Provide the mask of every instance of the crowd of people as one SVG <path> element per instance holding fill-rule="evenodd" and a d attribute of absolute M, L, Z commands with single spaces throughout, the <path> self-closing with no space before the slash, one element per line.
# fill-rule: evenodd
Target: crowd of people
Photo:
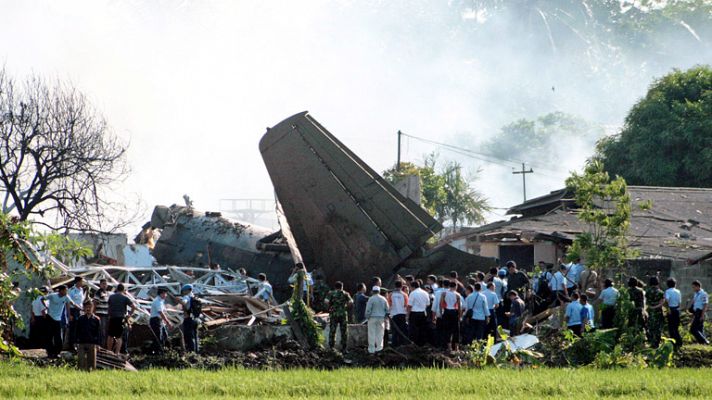
<path fill-rule="evenodd" d="M 49 357 L 56 358 L 64 348 L 84 355 L 86 350 L 95 346 L 103 347 L 115 353 L 126 353 L 133 317 L 139 308 L 133 298 L 127 294 L 123 284 L 118 284 L 112 293 L 105 279 L 101 279 L 98 290 L 89 291 L 82 277 L 75 277 L 70 289 L 65 285 L 59 285 L 52 293 L 48 287 L 39 288 L 40 293 L 31 304 L 30 339 L 33 347 L 45 348 Z M 175 297 L 175 301 L 183 310 L 182 331 L 185 349 L 189 351 L 198 352 L 199 346 L 198 333 L 198 321 L 201 311 L 200 301 L 193 295 L 193 286 L 188 284 L 182 287 L 180 297 Z M 166 289 L 159 288 L 151 304 L 149 324 L 153 337 L 152 350 L 157 353 L 163 352 L 168 338 L 168 329 L 173 327 L 166 311 L 166 299 L 169 293 Z"/>
<path fill-rule="evenodd" d="M 607 329 L 615 327 L 620 293 L 612 279 L 604 279 L 600 292 L 583 287 L 581 278 L 586 269 L 579 259 L 569 264 L 561 263 L 555 273 L 553 266 L 540 261 L 538 273 L 533 276 L 519 269 L 513 260 L 503 267 L 475 273 L 463 278 L 454 270 L 446 276 L 428 276 L 423 280 L 410 275 L 394 278 L 387 289 L 380 277 L 373 277 L 369 285 L 358 283 L 353 296 L 345 290 L 342 281 L 329 287 L 320 275 L 308 273 L 303 265 L 297 265 L 289 283 L 296 284 L 297 271 L 304 271 L 302 293 L 315 312 L 329 312 L 329 346 L 335 348 L 336 334 L 340 333 L 342 350 L 346 348 L 349 323 L 368 324 L 368 352 L 380 352 L 388 341 L 394 347 L 406 344 L 425 345 L 454 350 L 490 336 L 499 341 L 500 326 L 516 336 L 526 325 L 524 316 L 531 316 L 556 306 L 561 306 L 564 326 L 577 335 L 598 328 Z M 61 284 L 53 291 L 44 286 L 32 304 L 30 339 L 36 347 L 45 347 L 50 357 L 57 357 L 63 348 L 75 351 L 87 347 L 100 346 L 116 353 L 126 352 L 131 323 L 138 306 L 121 283 L 111 292 L 106 280 L 101 280 L 97 291 L 89 291 L 81 277 L 76 277 L 70 287 Z M 644 331 L 651 347 L 659 346 L 665 325 L 676 346 L 683 345 L 679 330 L 683 300 L 675 279 L 667 278 L 665 290 L 660 289 L 660 276 L 650 276 L 647 287 L 634 276 L 627 281 L 629 299 L 632 305 L 626 319 L 629 326 Z M 174 303 L 184 311 L 181 327 L 185 351 L 199 352 L 198 330 L 202 306 L 191 285 L 182 285 L 180 296 L 174 296 Z M 164 351 L 172 323 L 166 312 L 166 300 L 170 293 L 159 288 L 151 304 L 149 325 L 153 336 L 152 352 L 160 353 Z M 690 332 L 698 343 L 708 344 L 703 325 L 708 306 L 708 296 L 698 280 L 691 283 L 694 294 L 687 309 L 692 316 Z M 274 302 L 273 289 L 265 274 L 260 274 L 253 296 L 266 302 Z"/>
<path fill-rule="evenodd" d="M 397 347 L 404 344 L 429 345 L 451 350 L 491 336 L 498 340 L 500 326 L 516 336 L 525 327 L 525 315 L 531 316 L 556 306 L 562 306 L 562 325 L 580 337 L 586 331 L 616 327 L 616 311 L 620 293 L 612 279 L 605 279 L 600 288 L 586 288 L 583 276 L 587 274 L 587 268 L 578 259 L 568 264 L 560 263 L 558 268 L 540 261 L 538 273 L 532 276 L 518 268 L 514 261 L 507 262 L 505 266 L 471 274 L 462 279 L 455 270 L 444 276 L 428 276 L 423 280 L 410 275 L 395 278 L 388 289 L 383 286 L 381 278 L 375 276 L 368 286 L 364 283 L 357 284 L 353 297 L 344 290 L 344 283 L 338 282 L 330 289 L 317 274 L 312 282 L 310 274 L 304 285 L 305 296 L 314 310 L 330 312 L 329 346 L 334 347 L 337 329 L 341 335 L 343 349 L 347 341 L 347 322 L 368 324 L 368 351 L 374 353 L 382 350 L 385 342 Z M 660 289 L 660 276 L 650 276 L 647 287 L 637 278 L 631 277 L 628 282 L 628 293 L 633 306 L 626 317 L 627 325 L 645 333 L 650 347 L 659 346 L 666 324 L 668 329 L 667 336 L 675 340 L 675 346 L 682 346 L 682 338 L 679 331 L 682 297 L 674 278 L 666 280 L 667 290 Z M 703 324 L 708 305 L 708 297 L 698 280 L 691 283 L 694 294 L 688 310 L 693 316 L 690 331 L 698 343 L 707 344 Z"/>

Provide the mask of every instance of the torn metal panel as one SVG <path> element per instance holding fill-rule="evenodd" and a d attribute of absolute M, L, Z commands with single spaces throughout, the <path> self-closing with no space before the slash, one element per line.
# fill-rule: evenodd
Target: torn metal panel
<path fill-rule="evenodd" d="M 251 275 L 255 276 L 261 272 L 266 273 L 271 281 L 275 283 L 275 290 L 279 293 L 286 291 L 286 282 L 293 265 L 288 248 L 265 241 L 264 239 L 276 237 L 271 230 L 243 223 L 226 218 L 217 213 L 204 213 L 188 207 L 174 205 L 170 207 L 160 206 L 155 207 L 151 220 L 151 226 L 162 230 L 160 237 L 156 243 L 152 253 L 159 265 L 172 265 L 206 267 L 212 264 L 220 264 L 222 268 L 236 270 L 242 267 L 246 268 Z"/>

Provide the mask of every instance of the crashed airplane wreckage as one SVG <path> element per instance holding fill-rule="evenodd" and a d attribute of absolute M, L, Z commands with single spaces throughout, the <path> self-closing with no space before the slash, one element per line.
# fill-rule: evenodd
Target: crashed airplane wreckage
<path fill-rule="evenodd" d="M 284 316 L 279 305 L 267 304 L 252 297 L 250 291 L 252 287 L 257 287 L 259 282 L 255 279 L 224 271 L 201 268 L 166 266 L 143 267 L 102 266 L 94 265 L 76 268 L 70 268 L 52 257 L 49 261 L 60 271 L 63 278 L 52 283 L 54 287 L 71 282 L 76 277 L 82 277 L 89 288 L 95 290 L 99 288 L 100 280 L 105 279 L 110 286 L 115 287 L 121 282 L 125 287 L 127 295 L 135 301 L 139 311 L 133 316 L 134 322 L 143 325 L 148 325 L 150 314 L 151 301 L 157 294 L 158 288 L 166 289 L 171 296 L 178 296 L 182 285 L 190 283 L 203 303 L 202 312 L 203 325 L 210 327 L 232 323 L 251 324 L 257 321 L 268 323 L 281 323 Z M 175 325 L 179 325 L 183 318 L 183 311 L 170 297 L 168 302 L 175 305 L 167 305 L 167 316 Z"/>
<path fill-rule="evenodd" d="M 302 112 L 283 121 L 268 130 L 261 140 L 259 146 L 283 213 L 282 232 L 295 258 L 302 260 L 309 268 L 321 271 L 329 282 L 340 280 L 350 285 L 359 282 L 368 282 L 374 275 L 388 279 L 397 273 L 426 274 L 442 274 L 454 269 L 462 273 L 495 266 L 495 260 L 464 252 L 446 244 L 427 249 L 426 242 L 442 229 L 442 225 L 418 205 L 400 193 L 306 112 Z"/>

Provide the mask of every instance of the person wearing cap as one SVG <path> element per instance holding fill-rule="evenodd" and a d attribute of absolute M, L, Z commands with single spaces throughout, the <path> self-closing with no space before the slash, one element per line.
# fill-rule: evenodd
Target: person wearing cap
<path fill-rule="evenodd" d="M 181 297 L 177 299 L 184 311 L 184 316 L 182 325 L 182 329 L 184 344 L 186 351 L 197 353 L 199 352 L 198 321 L 194 311 L 194 305 L 197 301 L 194 296 L 193 289 L 193 285 L 189 284 L 185 284 L 181 289 Z"/>
<path fill-rule="evenodd" d="M 366 305 L 365 316 L 368 321 L 368 353 L 373 354 L 382 350 L 383 349 L 385 326 L 384 322 L 389 310 L 388 302 L 385 297 L 380 294 L 381 288 L 378 286 L 373 286 L 371 295 Z"/>
<path fill-rule="evenodd" d="M 107 333 L 107 349 L 117 354 L 121 351 L 126 323 L 128 307 L 132 307 L 129 317 L 135 313 L 137 308 L 133 300 L 128 297 L 125 293 L 125 288 L 123 284 L 118 284 L 115 293 L 110 296 L 108 300 L 108 307 L 109 321 Z"/>
<path fill-rule="evenodd" d="M 162 353 L 168 336 L 167 327 L 171 328 L 171 324 L 166 314 L 166 309 L 165 300 L 168 294 L 166 288 L 159 288 L 157 294 L 156 298 L 152 301 L 151 306 L 149 325 L 154 335 L 152 351 L 159 354 Z"/>
<path fill-rule="evenodd" d="M 46 329 L 47 307 L 47 301 L 45 297 L 49 291 L 48 287 L 43 287 L 39 289 L 40 294 L 33 301 L 31 305 L 31 310 L 32 312 L 30 322 L 30 341 L 33 346 L 40 349 L 44 344 L 43 336 L 42 335 Z"/>

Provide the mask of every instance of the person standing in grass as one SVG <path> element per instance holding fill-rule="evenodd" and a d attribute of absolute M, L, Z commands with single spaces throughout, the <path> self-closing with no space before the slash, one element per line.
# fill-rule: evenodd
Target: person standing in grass
<path fill-rule="evenodd" d="M 416 280 L 411 283 L 411 291 L 408 298 L 407 317 L 410 338 L 416 345 L 421 346 L 426 343 L 428 336 L 428 328 L 427 313 L 428 307 L 431 303 L 429 294 L 421 288 L 419 282 Z"/>
<path fill-rule="evenodd" d="M 394 290 L 388 295 L 388 299 L 390 311 L 390 319 L 393 326 L 391 343 L 393 347 L 397 347 L 405 343 L 406 345 L 407 337 L 406 306 L 408 302 L 408 296 L 403 289 L 403 282 L 397 279 L 394 283 Z"/>
<path fill-rule="evenodd" d="M 125 328 L 127 330 L 127 312 L 130 305 L 132 313 L 128 314 L 129 317 L 136 312 L 136 306 L 133 301 L 125 293 L 125 288 L 123 284 L 118 284 L 115 293 L 110 296 L 108 300 L 108 307 L 109 319 L 107 345 L 107 349 L 117 354 L 121 352 Z"/>
<path fill-rule="evenodd" d="M 487 290 L 483 292 L 487 300 L 487 304 L 489 309 L 489 317 L 486 329 L 486 336 L 498 337 L 497 327 L 498 323 L 497 318 L 497 311 L 501 305 L 501 300 L 498 295 L 496 291 L 496 285 L 491 280 L 487 285 Z"/>
<path fill-rule="evenodd" d="M 574 292 L 571 296 L 571 303 L 567 304 L 565 315 L 565 319 L 568 329 L 572 331 L 576 336 L 582 336 L 582 305 L 579 300 L 579 295 Z"/>
<path fill-rule="evenodd" d="M 157 296 L 151 304 L 149 325 L 154 335 L 152 349 L 153 353 L 162 354 L 168 337 L 167 327 L 172 327 L 166 313 L 167 309 L 166 310 L 165 300 L 168 293 L 166 288 L 159 288 L 158 291 Z"/>
<path fill-rule="evenodd" d="M 581 305 L 581 333 L 584 333 L 587 328 L 591 330 L 595 329 L 595 325 L 594 320 L 595 312 L 593 307 L 588 301 L 588 295 L 582 293 L 579 297 L 579 302 Z"/>
<path fill-rule="evenodd" d="M 613 328 L 615 316 L 617 299 L 618 301 L 619 292 L 613 285 L 613 281 L 610 279 L 605 279 L 604 284 L 604 288 L 601 292 L 598 299 L 601 303 L 601 329 L 608 329 Z"/>
<path fill-rule="evenodd" d="M 665 322 L 663 313 L 664 297 L 664 293 L 659 287 L 659 280 L 655 275 L 649 278 L 649 284 L 645 291 L 648 316 L 648 322 L 647 337 L 649 345 L 653 348 L 657 348 L 660 342 Z"/>
<path fill-rule="evenodd" d="M 705 315 L 708 309 L 708 295 L 701 287 L 701 283 L 696 279 L 692 284 L 693 291 L 695 292 L 693 299 L 693 303 L 691 307 L 693 314 L 693 319 L 690 326 L 690 332 L 694 337 L 698 344 L 703 344 L 708 345 L 709 343 L 704 333 L 704 323 Z"/>
<path fill-rule="evenodd" d="M 462 299 L 458 291 L 459 286 L 456 281 L 451 280 L 447 291 L 442 292 L 439 299 L 436 299 L 440 304 L 443 315 L 444 343 L 450 351 L 457 351 L 460 339 L 460 321 L 462 318 L 462 306 L 461 308 Z"/>
<path fill-rule="evenodd" d="M 359 324 L 363 323 L 366 320 L 365 315 L 365 308 L 369 298 L 365 291 L 367 291 L 365 283 L 358 283 L 356 293 L 354 297 L 354 308 L 353 306 L 354 323 Z"/>
<path fill-rule="evenodd" d="M 668 308 L 668 318 L 667 316 L 668 331 L 670 338 L 675 340 L 674 346 L 679 349 L 682 344 L 682 338 L 679 331 L 680 319 L 680 307 L 682 298 L 681 293 L 676 287 L 676 280 L 673 278 L 669 278 L 666 283 L 667 288 L 665 292 L 664 291 L 665 303 Z"/>
<path fill-rule="evenodd" d="M 49 294 L 46 298 L 48 306 L 48 314 L 50 318 L 47 319 L 47 353 L 50 358 L 54 358 L 58 356 L 62 349 L 63 342 L 62 331 L 62 327 L 61 323 L 63 314 L 68 304 L 71 304 L 76 307 L 80 307 L 80 305 L 74 303 L 72 299 L 67 296 L 67 287 L 64 285 L 60 285 L 55 293 Z"/>
<path fill-rule="evenodd" d="M 353 301 L 348 293 L 343 290 L 343 282 L 337 281 L 334 285 L 334 290 L 330 291 L 326 296 L 324 303 L 329 313 L 329 346 L 334 350 L 337 326 L 339 327 L 341 336 L 341 343 L 342 351 L 346 350 L 348 335 L 348 308 L 353 305 Z"/>
<path fill-rule="evenodd" d="M 382 350 L 383 349 L 385 325 L 384 325 L 386 316 L 389 311 L 388 303 L 385 297 L 380 294 L 381 288 L 378 286 L 373 286 L 372 290 L 372 294 L 369 299 L 366 306 L 365 315 L 368 321 L 368 352 L 373 354 Z"/>
<path fill-rule="evenodd" d="M 521 321 L 520 321 L 526 307 L 524 302 L 519 296 L 516 290 L 509 290 L 508 297 L 510 301 L 510 311 L 505 313 L 509 320 L 509 325 L 508 325 L 511 335 L 515 335 L 518 334 L 518 328 Z"/>
<path fill-rule="evenodd" d="M 628 283 L 629 297 L 634 306 L 629 312 L 628 321 L 628 326 L 640 330 L 645 334 L 645 330 L 647 319 L 645 291 L 641 288 L 642 284 L 636 277 L 630 277 Z"/>
<path fill-rule="evenodd" d="M 102 344 L 102 338 L 101 321 L 99 317 L 94 314 L 94 303 L 90 300 L 84 303 L 83 314 L 76 320 L 76 337 L 78 360 L 78 365 L 81 370 L 92 370 L 96 369 L 96 356 L 97 348 Z"/>

